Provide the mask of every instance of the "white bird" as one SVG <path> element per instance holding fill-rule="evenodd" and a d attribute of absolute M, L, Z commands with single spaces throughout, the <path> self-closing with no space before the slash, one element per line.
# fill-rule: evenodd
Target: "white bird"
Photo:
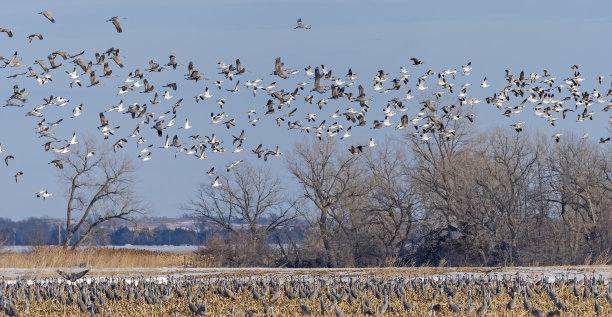
<path fill-rule="evenodd" d="M 241 160 L 237 160 L 239 161 L 236 161 L 227 166 L 226 171 L 229 172 L 231 168 L 235 167 L 237 165 L 243 161 Z"/>
<path fill-rule="evenodd" d="M 69 75 L 70 79 L 76 79 L 80 77 L 81 76 L 77 75 L 77 71 L 76 68 L 73 68 L 73 71 L 71 72 L 66 71 L 67 74 Z"/>
<path fill-rule="evenodd" d="M 81 115 L 82 114 L 81 112 L 83 108 L 83 104 L 80 104 L 80 105 L 76 107 L 73 109 L 73 113 L 72 118 L 74 118 Z"/>
<path fill-rule="evenodd" d="M 52 150 L 57 153 L 64 154 L 68 153 L 70 151 L 69 146 L 70 146 L 69 144 L 61 148 L 56 148 Z"/>
<path fill-rule="evenodd" d="M 487 84 L 487 79 L 485 76 L 484 79 L 480 86 L 483 88 L 486 88 L 490 86 L 491 85 Z"/>
<path fill-rule="evenodd" d="M 209 89 L 207 86 L 205 89 L 205 94 L 203 96 L 204 99 L 212 98 L 213 96 L 213 94 L 211 94 Z"/>
<path fill-rule="evenodd" d="M 373 147 L 377 145 L 377 144 L 374 143 L 374 139 L 372 138 L 370 138 L 369 143 L 368 147 L 369 145 L 369 147 Z"/>
<path fill-rule="evenodd" d="M 71 145 L 78 144 L 78 141 L 76 141 L 76 133 L 73 133 L 73 135 L 71 139 L 68 144 Z"/>
<path fill-rule="evenodd" d="M 36 195 L 37 198 L 43 198 L 44 201 L 47 197 L 49 197 L 53 195 L 46 190 L 42 190 L 36 193 Z"/>
<path fill-rule="evenodd" d="M 349 137 L 351 136 L 350 132 L 351 128 L 350 126 L 341 137 L 341 139 L 344 139 Z"/>
<path fill-rule="evenodd" d="M 425 82 L 423 80 L 419 80 L 418 85 L 417 91 L 418 90 L 423 91 L 421 90 L 425 90 L 429 87 L 425 87 L 423 83 Z"/>
<path fill-rule="evenodd" d="M 164 100 L 168 100 L 174 97 L 170 95 L 169 91 L 166 90 L 164 94 Z"/>
<path fill-rule="evenodd" d="M 214 188 L 218 187 L 222 185 L 219 181 L 219 177 L 218 175 L 215 179 L 213 184 L 212 185 L 213 189 Z"/>
<path fill-rule="evenodd" d="M 188 119 L 185 119 L 185 123 L 184 126 L 179 128 L 179 129 L 183 129 L 188 130 L 186 129 L 191 129 L 192 127 L 193 126 L 189 125 L 189 123 Z"/>

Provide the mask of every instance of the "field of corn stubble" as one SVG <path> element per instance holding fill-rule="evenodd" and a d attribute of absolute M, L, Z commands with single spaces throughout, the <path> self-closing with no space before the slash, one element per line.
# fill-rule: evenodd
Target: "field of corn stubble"
<path fill-rule="evenodd" d="M 30 280 L 4 280 L 0 281 L 2 314 L 10 316 L 255 316 L 424 316 L 607 316 L 612 314 L 612 300 L 608 278 L 596 273 L 523 275 L 502 272 L 490 274 L 458 273 L 412 275 L 380 270 L 345 275 L 334 273 L 326 274 L 297 272 L 294 276 L 283 274 L 282 270 L 261 272 L 229 271 L 225 274 L 143 277 L 120 277 L 86 276 L 73 282 L 60 278 L 45 278 Z"/>

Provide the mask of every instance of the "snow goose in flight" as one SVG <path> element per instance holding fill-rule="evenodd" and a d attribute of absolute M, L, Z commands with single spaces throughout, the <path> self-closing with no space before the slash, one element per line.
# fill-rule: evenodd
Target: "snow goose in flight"
<path fill-rule="evenodd" d="M 144 162 L 147 161 L 151 159 L 151 152 L 148 152 L 146 156 L 142 158 L 143 163 Z"/>
<path fill-rule="evenodd" d="M 421 91 L 424 90 L 425 90 L 429 87 L 424 86 L 424 81 L 421 79 L 419 79 L 418 82 L 418 86 L 417 90 Z"/>
<path fill-rule="evenodd" d="M 183 127 L 179 127 L 179 129 L 183 129 L 185 130 L 193 128 L 191 127 L 193 126 L 189 125 L 189 123 L 188 119 L 185 119 L 185 123 Z"/>
<path fill-rule="evenodd" d="M 215 179 L 213 184 L 212 185 L 213 188 L 220 187 L 222 185 L 219 181 L 219 177 L 218 175 Z"/>
<path fill-rule="evenodd" d="M 312 27 L 309 25 L 307 25 L 302 22 L 301 18 L 298 18 L 297 21 L 297 26 L 293 28 L 296 29 L 302 28 L 305 29 L 309 29 Z"/>
<path fill-rule="evenodd" d="M 487 84 L 487 77 L 484 77 L 484 79 L 480 86 L 483 88 L 486 88 L 490 86 L 491 85 Z"/>
<path fill-rule="evenodd" d="M 46 190 L 41 190 L 35 193 L 37 198 L 43 198 L 44 201 L 47 197 L 49 197 L 53 195 Z"/>
<path fill-rule="evenodd" d="M 76 133 L 73 133 L 73 135 L 71 139 L 69 140 L 65 140 L 69 142 L 68 145 L 73 145 L 78 144 L 78 141 L 76 141 Z"/>
<path fill-rule="evenodd" d="M 66 146 L 59 148 L 54 148 L 53 151 L 57 153 L 64 154 L 70 152 L 69 146 L 71 145 L 67 144 Z"/>
<path fill-rule="evenodd" d="M 226 167 L 226 171 L 228 172 L 234 167 L 243 161 L 244 160 L 239 160 L 237 161 L 236 161 L 230 164 Z"/>
<path fill-rule="evenodd" d="M 169 136 L 170 135 L 166 135 L 165 144 L 159 148 L 168 148 L 170 147 Z"/>
<path fill-rule="evenodd" d="M 240 81 L 238 80 L 235 85 L 235 88 L 233 89 L 226 89 L 226 91 L 233 93 L 237 93 L 239 91 L 239 87 L 238 89 Z"/>
<path fill-rule="evenodd" d="M 244 136 L 245 132 L 246 131 L 242 130 L 240 135 L 237 137 L 232 135 L 234 139 L 233 140 L 232 144 L 235 144 L 237 142 L 241 143 L 247 138 L 245 137 Z"/>
<path fill-rule="evenodd" d="M 471 65 L 471 61 L 465 66 L 461 65 L 462 69 L 462 74 L 465 76 L 469 75 L 471 73 L 469 73 L 472 69 Z"/>
<path fill-rule="evenodd" d="M 73 115 L 70 117 L 73 118 L 80 116 L 82 114 L 83 104 L 80 104 L 80 105 L 74 108 L 73 111 Z"/>

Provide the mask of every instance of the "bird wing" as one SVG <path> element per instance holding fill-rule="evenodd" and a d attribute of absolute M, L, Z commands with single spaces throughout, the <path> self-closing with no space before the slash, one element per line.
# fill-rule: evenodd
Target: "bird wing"
<path fill-rule="evenodd" d="M 108 125 L 108 121 L 107 120 L 102 112 L 100 112 L 99 116 L 100 118 L 101 126 L 106 126 Z"/>
<path fill-rule="evenodd" d="M 119 19 L 113 19 L 112 22 L 116 29 L 118 33 L 122 33 L 122 29 L 120 24 L 118 20 Z"/>
<path fill-rule="evenodd" d="M 70 275 L 69 274 L 58 269 L 56 272 L 65 279 L 69 280 L 70 279 Z"/>
<path fill-rule="evenodd" d="M 86 270 L 76 273 L 72 274 L 72 278 L 74 278 L 74 280 L 78 280 L 79 279 L 85 275 L 89 272 L 89 269 L 86 269 Z"/>
<path fill-rule="evenodd" d="M 49 12 L 45 11 L 46 12 L 42 12 L 43 16 L 53 23 L 55 23 L 55 21 L 53 17 L 51 16 Z"/>

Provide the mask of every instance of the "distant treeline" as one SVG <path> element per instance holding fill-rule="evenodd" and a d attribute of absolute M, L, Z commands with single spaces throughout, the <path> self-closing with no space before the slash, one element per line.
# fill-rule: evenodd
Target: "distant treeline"
<path fill-rule="evenodd" d="M 105 245 L 122 246 L 127 244 L 136 245 L 199 245 L 204 243 L 208 237 L 214 236 L 218 237 L 227 235 L 214 227 L 206 224 L 196 222 L 195 228 L 169 228 L 163 224 L 153 227 L 140 228 L 136 226 L 118 223 L 114 228 L 106 227 L 97 230 L 88 241 L 88 245 L 99 246 Z M 56 245 L 65 237 L 65 225 L 56 219 L 32 217 L 24 220 L 16 221 L 5 218 L 0 218 L 0 238 L 3 245 L 33 246 Z M 290 234 L 299 239 L 299 231 Z"/>

